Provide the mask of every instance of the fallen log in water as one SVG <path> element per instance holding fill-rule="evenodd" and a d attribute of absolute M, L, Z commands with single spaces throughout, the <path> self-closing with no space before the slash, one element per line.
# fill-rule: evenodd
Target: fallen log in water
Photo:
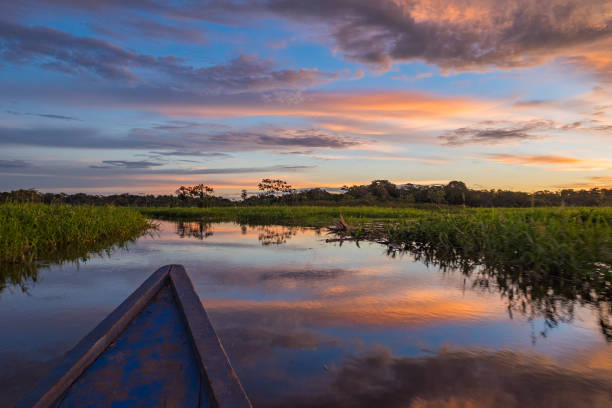
<path fill-rule="evenodd" d="M 333 222 L 333 224 L 328 227 L 327 226 L 328 234 L 334 234 L 338 236 L 337 238 L 329 238 L 324 241 L 329 242 L 357 241 L 362 240 L 372 241 L 387 246 L 392 251 L 397 251 L 405 249 L 403 245 L 392 242 L 390 242 L 386 235 L 387 227 L 383 224 L 376 224 L 372 223 L 364 224 L 358 228 L 350 225 L 340 215 L 339 220 Z"/>
<path fill-rule="evenodd" d="M 350 233 L 348 234 L 355 232 L 356 228 L 352 226 L 349 225 L 344 219 L 342 215 L 341 214 L 338 221 L 334 221 L 333 224 L 328 227 L 328 230 L 333 233 L 339 234 L 340 233 Z"/>

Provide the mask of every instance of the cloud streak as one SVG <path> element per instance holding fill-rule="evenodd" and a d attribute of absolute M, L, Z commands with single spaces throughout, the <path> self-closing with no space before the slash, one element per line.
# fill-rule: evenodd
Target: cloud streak
<path fill-rule="evenodd" d="M 503 122 L 487 121 L 481 122 L 479 127 L 466 127 L 460 128 L 447 132 L 439 137 L 446 145 L 483 144 L 493 144 L 541 138 L 537 133 L 543 131 L 556 129 L 555 123 L 547 120 L 533 120 L 527 122 L 507 124 Z M 499 126 L 506 124 L 503 128 Z"/>
<path fill-rule="evenodd" d="M 335 73 L 321 72 L 316 69 L 276 69 L 271 61 L 259 59 L 249 55 L 241 55 L 226 63 L 197 68 L 186 64 L 182 58 L 171 56 L 159 57 L 124 49 L 97 38 L 75 36 L 69 33 L 42 26 L 29 27 L 0 20 L 0 55 L 8 62 L 19 65 L 39 64 L 44 69 L 58 71 L 73 75 L 91 74 L 111 80 L 119 80 L 138 83 L 147 83 L 146 78 L 152 76 L 158 81 L 167 77 L 168 86 L 174 88 L 181 87 L 211 94 L 230 93 L 241 93 L 251 91 L 267 91 L 281 89 L 304 89 L 337 78 Z"/>
<path fill-rule="evenodd" d="M 26 168 L 30 166 L 27 162 L 20 160 L 0 160 L 0 169 L 3 170 L 21 169 Z"/>
<path fill-rule="evenodd" d="M 489 160 L 501 163 L 510 164 L 519 164 L 527 166 L 554 166 L 559 170 L 573 171 L 590 170 L 607 170 L 612 169 L 612 161 L 605 159 L 588 159 L 564 156 L 550 155 L 509 154 L 492 154 L 487 156 Z"/>
<path fill-rule="evenodd" d="M 10 110 L 6 110 L 6 113 L 17 116 L 31 116 L 40 117 L 48 119 L 54 119 L 70 121 L 80 121 L 80 119 L 71 116 L 59 115 L 57 114 L 41 113 L 19 112 Z"/>
<path fill-rule="evenodd" d="M 127 169 L 148 169 L 152 167 L 162 166 L 164 164 L 155 162 L 147 161 L 136 161 L 114 160 L 104 160 L 101 165 L 91 165 L 90 168 L 101 169 L 106 169 L 115 168 L 119 167 Z"/>
<path fill-rule="evenodd" d="M 285 129 L 275 128 L 247 131 L 231 130 L 220 132 L 216 130 L 211 131 L 205 123 L 202 127 L 192 126 L 182 129 L 168 129 L 157 127 L 132 129 L 127 135 L 118 136 L 109 136 L 94 128 L 74 127 L 53 128 L 49 127 L 28 128 L 0 127 L 0 146 L 29 146 L 88 149 L 130 149 L 154 151 L 157 155 L 178 156 L 225 157 L 227 151 L 278 150 L 300 148 L 326 148 L 343 149 L 360 146 L 361 141 L 353 138 L 327 133 L 314 129 Z"/>

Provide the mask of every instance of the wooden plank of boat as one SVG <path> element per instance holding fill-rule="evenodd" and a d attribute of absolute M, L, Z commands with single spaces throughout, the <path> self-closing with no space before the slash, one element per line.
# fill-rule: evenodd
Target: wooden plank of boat
<path fill-rule="evenodd" d="M 159 269 L 77 345 L 40 385 L 16 407 L 161 407 L 252 407 L 234 371 L 185 270 L 182 265 L 168 265 Z"/>

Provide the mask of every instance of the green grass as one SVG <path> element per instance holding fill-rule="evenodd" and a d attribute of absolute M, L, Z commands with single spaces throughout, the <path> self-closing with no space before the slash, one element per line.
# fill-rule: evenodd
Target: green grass
<path fill-rule="evenodd" d="M 0 205 L 0 261 L 2 268 L 0 275 L 0 289 L 8 283 L 21 284 L 25 278 L 31 280 L 36 278 L 36 266 L 41 263 L 85 260 L 92 253 L 99 253 L 136 238 L 150 228 L 151 224 L 138 210 L 122 207 L 103 207 L 33 204 L 22 203 Z"/>
<path fill-rule="evenodd" d="M 612 208 L 587 208 L 569 209 L 547 208 L 543 209 L 494 209 L 425 215 L 415 220 L 403 220 L 398 224 L 389 227 L 388 236 L 392 241 L 408 243 L 408 248 L 423 257 L 443 266 L 459 267 L 468 273 L 478 267 L 483 278 L 494 277 L 497 285 L 508 290 L 519 290 L 534 298 L 544 298 L 547 292 L 561 294 L 566 298 L 581 298 L 587 300 L 612 299 Z"/>
<path fill-rule="evenodd" d="M 144 215 L 154 218 L 167 219 L 202 220 L 214 222 L 229 221 L 245 224 L 271 224 L 295 226 L 320 227 L 327 226 L 341 215 L 351 224 L 361 224 L 365 222 L 384 221 L 418 217 L 422 214 L 431 212 L 431 210 L 408 208 L 360 207 L 295 206 L 237 206 L 233 207 L 218 207 L 204 208 L 190 207 L 184 208 L 180 207 L 170 208 L 166 207 L 160 208 L 139 208 Z"/>

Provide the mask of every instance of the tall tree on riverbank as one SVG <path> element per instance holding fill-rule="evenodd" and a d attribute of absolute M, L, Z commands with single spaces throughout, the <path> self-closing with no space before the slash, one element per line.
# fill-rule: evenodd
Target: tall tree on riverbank
<path fill-rule="evenodd" d="M 265 178 L 267 179 L 262 179 L 257 188 L 261 191 L 260 196 L 271 196 L 279 194 L 283 195 L 296 191 L 286 181 L 279 179 L 269 179 Z"/>

